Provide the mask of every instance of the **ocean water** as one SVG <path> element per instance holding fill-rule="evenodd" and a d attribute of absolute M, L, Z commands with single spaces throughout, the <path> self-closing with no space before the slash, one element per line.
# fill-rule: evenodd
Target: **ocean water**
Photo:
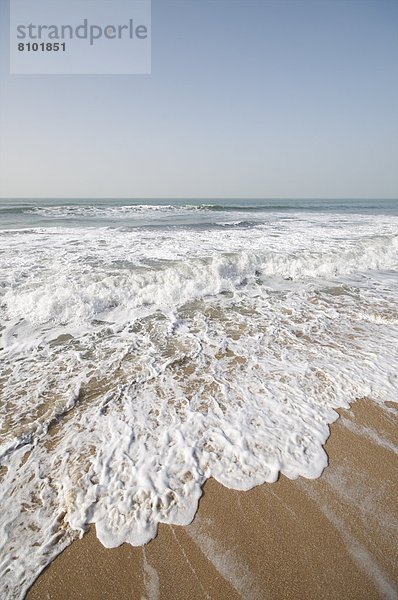
<path fill-rule="evenodd" d="M 376 402 L 396 401 L 398 378 L 398 201 L 371 200 L 228 201 L 0 200 L 0 597 L 21 598 L 41 570 L 92 522 L 102 543 L 109 548 L 125 542 L 140 546 L 154 537 L 159 523 L 187 524 L 193 519 L 205 480 L 212 476 L 227 487 L 244 490 L 265 482 L 273 483 L 281 473 L 290 478 L 317 478 L 328 464 L 323 445 L 339 409 L 366 395 Z"/>

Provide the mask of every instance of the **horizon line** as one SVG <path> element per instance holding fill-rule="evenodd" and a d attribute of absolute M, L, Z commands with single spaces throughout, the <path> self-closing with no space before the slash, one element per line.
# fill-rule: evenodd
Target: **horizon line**
<path fill-rule="evenodd" d="M 0 196 L 0 200 L 247 200 L 322 200 L 328 201 L 333 200 L 398 200 L 398 197 L 386 197 L 372 196 L 367 197 L 341 196 L 337 197 L 319 196 L 302 196 L 298 197 L 282 196 L 274 196 L 270 197 L 264 196 L 249 197 L 243 196 L 61 196 L 32 196 L 28 197 L 22 196 Z"/>

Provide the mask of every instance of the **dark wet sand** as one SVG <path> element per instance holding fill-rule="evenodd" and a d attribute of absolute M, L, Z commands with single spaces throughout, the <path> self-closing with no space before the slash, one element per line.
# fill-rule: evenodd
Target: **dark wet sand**
<path fill-rule="evenodd" d="M 135 548 L 127 545 L 107 551 L 97 540 L 94 529 L 63 552 L 40 576 L 27 595 L 28 600 L 61 599 L 114 599 L 121 600 L 162 598 L 171 600 L 208 598 L 227 599 L 349 599 L 398 598 L 398 405 L 380 406 L 368 400 L 360 400 L 348 411 L 341 411 L 341 417 L 333 426 L 326 447 L 330 465 L 317 481 L 301 479 L 291 481 L 282 476 L 277 483 L 260 486 L 248 492 L 239 492 L 224 488 L 213 480 L 207 481 L 195 521 L 187 527 L 161 525 L 157 538 L 145 547 Z"/>

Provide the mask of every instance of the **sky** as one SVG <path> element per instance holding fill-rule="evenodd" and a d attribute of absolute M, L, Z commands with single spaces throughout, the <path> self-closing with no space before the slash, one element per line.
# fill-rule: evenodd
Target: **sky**
<path fill-rule="evenodd" d="M 152 0 L 152 73 L 147 75 L 10 75 L 9 56 L 9 0 L 0 0 L 0 197 L 129 198 L 398 198 L 398 1 L 379 0 Z"/>

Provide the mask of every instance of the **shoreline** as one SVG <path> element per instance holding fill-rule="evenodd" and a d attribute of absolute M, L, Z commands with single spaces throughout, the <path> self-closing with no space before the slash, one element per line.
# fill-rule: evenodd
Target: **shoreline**
<path fill-rule="evenodd" d="M 394 560 L 398 539 L 398 510 L 396 504 L 398 485 L 397 433 L 398 415 L 397 404 L 380 405 L 364 398 L 351 405 L 350 409 L 339 410 L 340 418 L 331 425 L 331 434 L 325 446 L 330 462 L 320 478 L 290 480 L 282 475 L 274 484 L 264 484 L 245 492 L 225 488 L 213 479 L 206 481 L 195 519 L 189 526 L 160 525 L 157 537 L 144 547 L 132 547 L 126 544 L 110 550 L 103 547 L 96 537 L 94 528 L 63 551 L 39 576 L 26 595 L 27 600 L 74 598 L 117 598 L 123 600 L 134 598 L 282 598 L 398 598 L 398 568 Z"/>

